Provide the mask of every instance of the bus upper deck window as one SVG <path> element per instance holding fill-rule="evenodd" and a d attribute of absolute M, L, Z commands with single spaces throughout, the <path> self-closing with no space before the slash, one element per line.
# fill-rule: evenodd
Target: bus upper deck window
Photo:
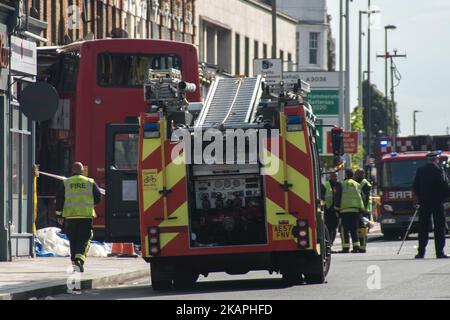
<path fill-rule="evenodd" d="M 98 56 L 97 73 L 98 85 L 106 87 L 139 87 L 143 85 L 144 80 L 145 70 L 150 67 L 157 70 L 173 68 L 176 69 L 181 70 L 180 57 L 171 54 L 163 55 L 129 54 L 104 53 Z"/>

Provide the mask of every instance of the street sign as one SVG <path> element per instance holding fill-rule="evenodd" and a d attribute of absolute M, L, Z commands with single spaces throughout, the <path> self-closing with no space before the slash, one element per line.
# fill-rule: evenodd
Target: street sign
<path fill-rule="evenodd" d="M 339 115 L 339 72 L 284 72 L 283 79 L 286 83 L 296 82 L 298 78 L 310 84 L 311 90 L 306 99 L 312 107 L 315 115 Z"/>
<path fill-rule="evenodd" d="M 312 107 L 315 115 L 339 115 L 339 90 L 320 90 L 312 89 L 311 93 L 307 97 L 306 99 Z"/>
<path fill-rule="evenodd" d="M 275 85 L 280 83 L 283 79 L 283 63 L 282 59 L 254 59 L 254 63 L 253 68 L 254 72 L 254 76 L 261 75 L 266 78 L 266 85 Z"/>
<path fill-rule="evenodd" d="M 358 132 L 344 132 L 344 153 L 347 154 L 357 154 L 358 150 L 358 139 L 359 135 Z M 332 153 L 331 134 L 331 132 L 328 133 L 327 146 L 327 151 L 328 153 Z"/>
<path fill-rule="evenodd" d="M 13 36 L 11 36 L 11 70 L 14 75 L 29 76 L 37 76 L 37 46 L 35 42 Z M 22 80 L 31 81 L 35 81 L 31 78 L 23 78 Z"/>

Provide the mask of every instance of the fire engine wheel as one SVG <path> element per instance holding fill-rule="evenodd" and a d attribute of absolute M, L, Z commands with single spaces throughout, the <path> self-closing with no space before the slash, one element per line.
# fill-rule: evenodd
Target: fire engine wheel
<path fill-rule="evenodd" d="M 325 279 L 330 269 L 331 263 L 331 243 L 328 229 L 324 226 L 324 230 L 324 240 L 323 238 L 320 260 L 321 265 L 317 269 L 320 273 L 308 274 L 304 274 L 305 282 L 308 284 L 321 284 L 325 282 Z"/>

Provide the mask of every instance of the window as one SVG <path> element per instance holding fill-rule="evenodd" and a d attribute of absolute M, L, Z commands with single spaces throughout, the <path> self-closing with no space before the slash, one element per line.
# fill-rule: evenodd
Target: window
<path fill-rule="evenodd" d="M 245 39 L 245 75 L 248 76 L 249 76 L 250 72 L 250 40 L 247 36 Z"/>
<path fill-rule="evenodd" d="M 255 40 L 254 43 L 254 59 L 258 59 L 259 57 L 259 42 Z"/>
<path fill-rule="evenodd" d="M 122 134 L 116 134 L 114 138 L 114 166 L 119 170 L 137 170 L 138 158 L 139 134 L 132 133 L 128 134 L 120 133 Z"/>
<path fill-rule="evenodd" d="M 309 64 L 316 65 L 318 62 L 318 53 L 319 37 L 319 33 L 315 32 L 311 32 L 310 35 L 310 49 L 309 60 Z"/>
<path fill-rule="evenodd" d="M 240 75 L 240 36 L 241 35 L 237 34 L 235 36 L 235 73 L 236 75 Z"/>
<path fill-rule="evenodd" d="M 155 70 L 162 70 L 174 68 L 174 69 L 181 70 L 181 59 L 176 55 L 156 55 L 103 53 L 98 56 L 97 69 L 98 86 L 111 87 L 139 87 L 143 85 L 145 72 L 149 67 Z"/>
<path fill-rule="evenodd" d="M 383 168 L 382 175 L 383 187 L 387 188 L 391 188 L 412 187 L 415 175 L 418 168 L 426 164 L 426 160 L 414 160 L 408 161 L 404 161 L 392 162 L 385 162 Z"/>
<path fill-rule="evenodd" d="M 79 62 L 79 51 L 74 51 L 61 56 L 60 65 L 60 72 L 57 78 L 57 84 L 56 86 L 59 93 L 74 93 L 76 89 L 77 81 L 80 60 Z"/>
<path fill-rule="evenodd" d="M 33 198 L 29 196 L 31 189 L 30 171 L 31 167 L 31 140 L 30 121 L 20 111 L 18 101 L 11 102 L 11 112 L 10 119 L 11 123 L 10 134 L 10 163 L 11 167 L 10 178 L 10 184 L 11 188 L 10 199 L 12 214 L 12 219 L 11 234 L 29 233 L 29 214 L 31 209 L 30 202 Z M 16 84 L 16 90 L 23 89 L 23 84 Z"/>
<path fill-rule="evenodd" d="M 263 44 L 263 58 L 266 59 L 267 57 L 267 44 Z"/>

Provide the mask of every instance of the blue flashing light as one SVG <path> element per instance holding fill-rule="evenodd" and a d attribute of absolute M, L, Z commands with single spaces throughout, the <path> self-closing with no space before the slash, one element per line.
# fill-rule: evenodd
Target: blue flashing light
<path fill-rule="evenodd" d="M 296 115 L 294 116 L 288 116 L 287 123 L 289 125 L 296 124 L 300 124 L 302 123 L 302 119 L 301 116 Z"/>
<path fill-rule="evenodd" d="M 388 145 L 388 140 L 382 140 L 379 142 L 380 146 L 384 147 Z"/>
<path fill-rule="evenodd" d="M 144 131 L 159 131 L 159 124 L 157 123 L 148 123 L 144 124 Z"/>
<path fill-rule="evenodd" d="M 390 156 L 391 154 L 391 157 L 395 157 L 399 154 L 396 152 L 391 152 Z"/>

